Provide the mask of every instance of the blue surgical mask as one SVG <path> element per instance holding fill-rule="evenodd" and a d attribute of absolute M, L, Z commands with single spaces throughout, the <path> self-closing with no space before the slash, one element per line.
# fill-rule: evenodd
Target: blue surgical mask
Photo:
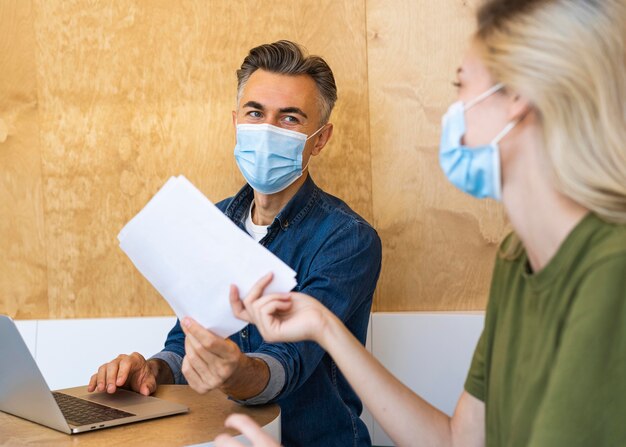
<path fill-rule="evenodd" d="M 237 140 L 234 152 L 238 166 L 246 180 L 255 191 L 264 194 L 274 194 L 285 189 L 301 177 L 306 167 L 302 166 L 302 161 L 303 152 L 306 142 L 324 128 L 323 126 L 309 136 L 305 134 L 264 123 L 265 124 L 238 124 L 236 132 Z"/>
<path fill-rule="evenodd" d="M 442 120 L 442 132 L 439 157 L 440 165 L 449 181 L 462 191 L 479 198 L 492 198 L 501 201 L 501 167 L 498 143 L 517 123 L 517 121 L 510 122 L 489 144 L 474 147 L 470 147 L 462 145 L 462 139 L 466 132 L 465 119 L 465 112 L 472 107 L 503 88 L 503 84 L 497 84 L 465 105 L 460 100 L 451 105 Z"/>

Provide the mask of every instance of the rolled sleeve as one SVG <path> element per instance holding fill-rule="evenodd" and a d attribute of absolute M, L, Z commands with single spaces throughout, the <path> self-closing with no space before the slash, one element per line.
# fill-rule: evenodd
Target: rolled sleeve
<path fill-rule="evenodd" d="M 162 351 L 149 358 L 152 359 L 158 359 L 163 361 L 167 363 L 171 370 L 173 375 L 175 384 L 188 384 L 182 372 L 182 367 L 183 357 L 173 352 L 169 351 Z"/>
<path fill-rule="evenodd" d="M 269 373 L 270 377 L 268 383 L 263 391 L 256 396 L 245 400 L 234 400 L 238 403 L 244 405 L 259 405 L 268 403 L 278 395 L 282 390 L 286 381 L 286 376 L 285 369 L 280 361 L 270 355 L 262 353 L 246 353 L 248 357 L 258 358 L 265 362 L 269 369 Z"/>

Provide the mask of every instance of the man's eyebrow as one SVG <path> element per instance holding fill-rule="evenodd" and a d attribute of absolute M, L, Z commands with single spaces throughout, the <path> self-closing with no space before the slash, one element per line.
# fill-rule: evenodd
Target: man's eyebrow
<path fill-rule="evenodd" d="M 283 114 L 287 113 L 288 114 L 298 114 L 308 120 L 308 115 L 301 109 L 297 107 L 287 107 L 279 109 L 279 112 Z M 246 107 L 252 108 L 263 111 L 265 110 L 265 107 L 261 104 L 255 101 L 248 101 L 243 105 L 244 109 Z"/>
<path fill-rule="evenodd" d="M 279 109 L 280 114 L 281 113 L 287 113 L 298 114 L 302 116 L 306 119 L 308 119 L 308 117 L 306 113 L 299 108 L 297 107 L 286 107 L 288 108 L 283 108 Z"/>
<path fill-rule="evenodd" d="M 262 110 L 264 110 L 264 106 L 261 104 L 255 101 L 248 101 L 242 106 L 244 107 L 248 107 L 257 109 Z"/>

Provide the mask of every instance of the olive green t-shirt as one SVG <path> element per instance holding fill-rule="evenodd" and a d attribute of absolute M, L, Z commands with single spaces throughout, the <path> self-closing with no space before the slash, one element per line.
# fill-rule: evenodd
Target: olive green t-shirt
<path fill-rule="evenodd" d="M 574 447 L 579 446 L 626 446 L 626 225 L 609 225 L 590 212 L 571 232 L 547 265 L 537 273 L 530 273 L 526 253 L 513 261 L 497 258 L 492 282 L 484 329 L 477 346 L 465 385 L 467 392 L 484 402 L 486 410 L 486 446 Z"/>

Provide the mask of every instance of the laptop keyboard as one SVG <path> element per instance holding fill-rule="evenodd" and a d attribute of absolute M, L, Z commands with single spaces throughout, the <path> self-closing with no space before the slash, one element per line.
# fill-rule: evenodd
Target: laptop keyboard
<path fill-rule="evenodd" d="M 93 424 L 136 415 L 126 412 L 113 408 L 65 394 L 56 392 L 52 393 L 66 420 L 70 423 L 77 426 Z"/>

